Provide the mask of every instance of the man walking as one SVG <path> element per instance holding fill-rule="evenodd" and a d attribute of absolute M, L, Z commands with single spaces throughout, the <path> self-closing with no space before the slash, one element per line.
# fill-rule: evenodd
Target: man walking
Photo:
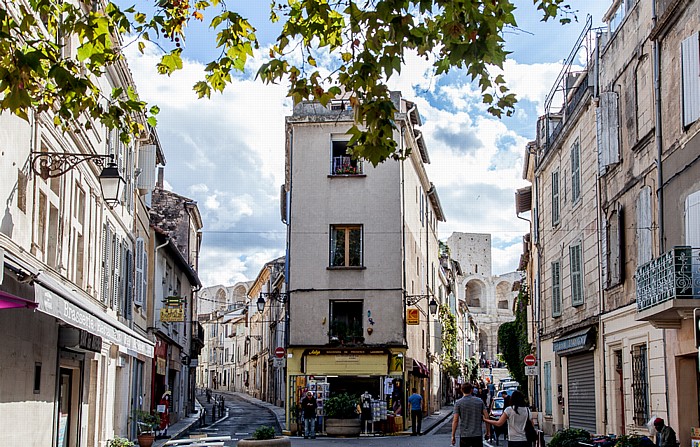
<path fill-rule="evenodd" d="M 302 399 L 301 404 L 304 421 L 304 440 L 309 438 L 314 439 L 316 438 L 315 432 L 316 412 L 317 402 L 311 391 L 307 391 L 306 396 Z"/>
<path fill-rule="evenodd" d="M 412 395 L 408 397 L 408 402 L 411 406 L 411 410 L 412 432 L 411 436 L 422 435 L 421 431 L 422 419 L 423 416 L 422 411 L 422 403 L 423 399 L 421 395 L 417 393 L 417 389 L 412 387 Z"/>
<path fill-rule="evenodd" d="M 674 430 L 670 427 L 666 425 L 663 419 L 658 417 L 654 420 L 653 424 L 659 436 L 657 445 L 660 447 L 675 447 L 677 442 L 676 438 L 676 434 Z"/>
<path fill-rule="evenodd" d="M 452 433 L 451 445 L 455 446 L 457 429 L 459 426 L 460 442 L 460 447 L 483 447 L 483 439 L 482 424 L 483 418 L 488 418 L 488 412 L 484 403 L 480 398 L 472 395 L 473 385 L 465 382 L 462 386 L 463 397 L 456 402 L 453 410 Z M 490 437 L 490 429 L 488 425 L 486 427 L 486 438 Z"/>

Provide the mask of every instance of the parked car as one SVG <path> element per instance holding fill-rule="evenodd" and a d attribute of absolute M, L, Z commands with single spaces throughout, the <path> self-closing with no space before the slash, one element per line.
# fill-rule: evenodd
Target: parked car
<path fill-rule="evenodd" d="M 505 381 L 501 383 L 501 390 L 506 390 L 506 391 L 511 389 L 515 390 L 519 389 L 520 385 L 519 382 L 510 380 L 512 381 Z"/>
<path fill-rule="evenodd" d="M 489 417 L 496 420 L 500 418 L 505 408 L 505 403 L 503 397 L 495 397 L 492 401 L 490 407 L 489 413 Z"/>

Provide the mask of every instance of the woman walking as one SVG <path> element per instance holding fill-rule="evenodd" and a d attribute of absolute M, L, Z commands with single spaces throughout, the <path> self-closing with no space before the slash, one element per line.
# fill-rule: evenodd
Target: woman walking
<path fill-rule="evenodd" d="M 531 447 L 531 443 L 527 440 L 525 428 L 527 421 L 530 417 L 530 412 L 525 401 L 524 395 L 519 391 L 514 391 L 511 397 L 511 406 L 506 408 L 498 420 L 492 420 L 484 417 L 485 423 L 499 427 L 503 426 L 507 421 L 508 425 L 508 447 Z"/>

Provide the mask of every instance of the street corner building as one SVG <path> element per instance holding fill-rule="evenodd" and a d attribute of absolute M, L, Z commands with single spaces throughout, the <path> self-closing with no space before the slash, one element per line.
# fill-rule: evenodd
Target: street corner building
<path fill-rule="evenodd" d="M 537 399 L 541 426 L 549 434 L 563 428 L 583 428 L 592 433 L 649 434 L 646 425 L 652 416 L 662 417 L 677 433 L 682 446 L 691 446 L 692 427 L 700 425 L 698 353 L 694 340 L 693 309 L 698 307 L 698 252 L 700 245 L 700 99 L 700 1 L 671 2 L 613 1 L 603 19 L 606 26 L 596 30 L 589 20 L 545 102 L 545 114 L 538 120 L 537 139 L 527 145 L 523 175 L 533 186 L 518 190 L 516 197 L 517 212 L 532 212 L 531 226 L 522 263 L 527 272 L 528 289 L 532 292 L 530 335 L 538 361 L 538 376 L 531 376 L 530 387 Z"/>
<path fill-rule="evenodd" d="M 345 392 L 357 397 L 366 393 L 375 401 L 393 405 L 392 400 L 400 399 L 404 406 L 413 386 L 424 397 L 424 412 L 432 412 L 441 406 L 441 375 L 438 359 L 441 349 L 440 326 L 435 309 L 448 298 L 442 296 L 438 223 L 445 220 L 436 189 L 427 177 L 424 166 L 430 162 L 425 142 L 420 131 L 421 119 L 415 104 L 393 91 L 392 99 L 397 110 L 395 137 L 398 148 L 411 154 L 401 161 L 387 161 L 375 167 L 350 155 L 348 130 L 354 125 L 350 100 L 339 98 L 324 106 L 316 102 L 299 102 L 286 120 L 286 179 L 281 198 L 282 218 L 288 226 L 288 305 L 290 328 L 286 365 L 287 383 L 287 424 L 296 422 L 296 408 L 306 390 L 315 391 L 322 417 L 323 401 L 332 395 Z"/>

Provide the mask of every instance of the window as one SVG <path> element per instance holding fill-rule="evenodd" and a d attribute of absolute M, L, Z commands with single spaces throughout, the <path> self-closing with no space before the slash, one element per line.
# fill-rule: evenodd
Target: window
<path fill-rule="evenodd" d="M 652 260 L 652 221 L 651 198 L 651 186 L 645 186 L 639 193 L 636 205 L 637 225 L 636 229 L 637 247 L 637 266 L 642 265 Z"/>
<path fill-rule="evenodd" d="M 683 125 L 688 126 L 700 118 L 700 32 L 696 32 L 681 42 L 682 97 L 682 103 Z"/>
<path fill-rule="evenodd" d="M 362 163 L 351 156 L 348 152 L 348 141 L 332 140 L 331 145 L 331 175 L 357 175 L 362 174 Z"/>
<path fill-rule="evenodd" d="M 571 146 L 571 192 L 572 190 L 571 197 L 572 203 L 576 203 L 580 197 L 580 187 L 581 183 L 580 172 L 580 145 L 578 140 Z"/>
<path fill-rule="evenodd" d="M 349 301 L 343 300 L 341 301 L 330 301 L 330 319 L 329 334 L 331 342 L 352 343 L 360 343 L 364 341 L 363 334 L 363 301 Z"/>
<path fill-rule="evenodd" d="M 622 209 L 619 205 L 611 214 L 609 219 L 606 219 L 606 232 L 604 240 L 604 260 L 603 264 L 604 270 L 604 287 L 612 287 L 621 283 L 623 271 L 622 264 L 622 246 L 623 228 Z"/>
<path fill-rule="evenodd" d="M 361 267 L 363 263 L 362 254 L 362 225 L 332 225 L 330 237 L 330 267 Z"/>
<path fill-rule="evenodd" d="M 560 261 L 556 261 L 551 263 L 552 285 L 552 316 L 554 317 L 561 316 L 561 265 Z"/>
<path fill-rule="evenodd" d="M 634 411 L 634 421 L 639 426 L 645 425 L 649 418 L 647 371 L 647 348 L 646 344 L 641 344 L 632 347 L 632 384 Z"/>
<path fill-rule="evenodd" d="M 499 301 L 497 305 L 499 310 L 500 309 L 508 310 L 509 306 L 509 304 L 507 300 L 503 300 Z"/>
<path fill-rule="evenodd" d="M 578 306 L 584 303 L 583 289 L 581 243 L 569 247 L 570 273 L 572 304 L 574 306 Z"/>
<path fill-rule="evenodd" d="M 552 400 L 551 377 L 551 362 L 544 362 L 543 365 L 544 385 L 545 415 L 550 416 L 552 415 Z"/>
<path fill-rule="evenodd" d="M 554 171 L 556 172 L 552 172 L 552 224 L 553 226 L 558 224 L 560 220 L 560 213 L 559 190 L 559 171 Z"/>

